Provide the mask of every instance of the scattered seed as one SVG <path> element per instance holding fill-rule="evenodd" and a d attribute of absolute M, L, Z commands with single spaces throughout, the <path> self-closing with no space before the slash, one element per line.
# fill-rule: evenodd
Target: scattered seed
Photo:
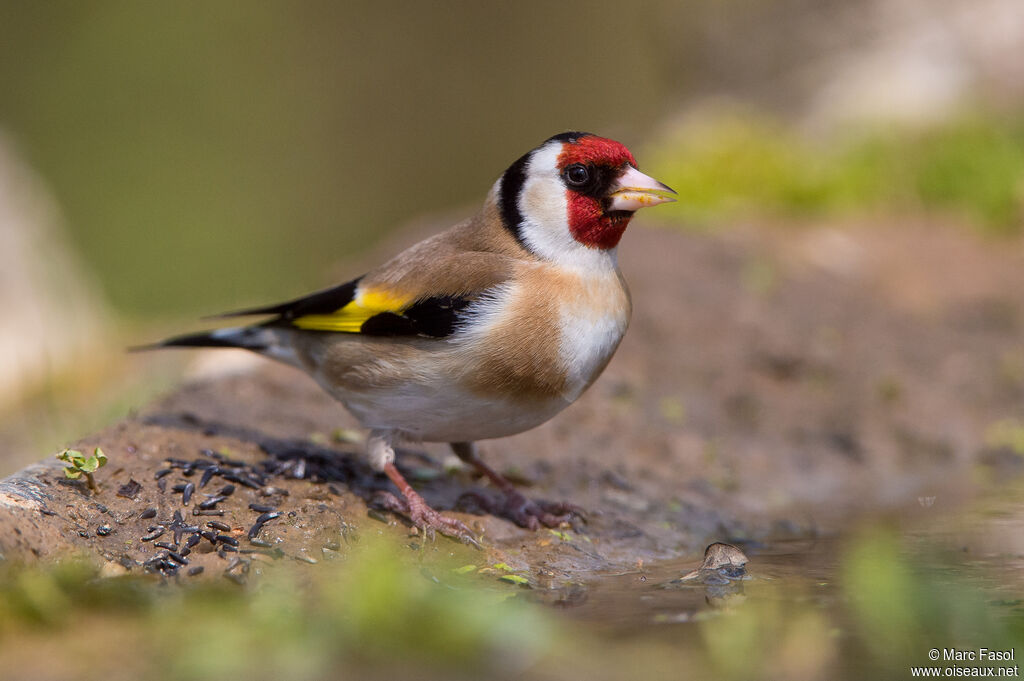
<path fill-rule="evenodd" d="M 154 542 L 154 546 L 165 549 L 170 550 L 175 550 L 177 545 L 173 545 L 167 542 Z"/>
<path fill-rule="evenodd" d="M 221 475 L 226 479 L 253 489 L 258 489 L 262 486 L 259 482 L 239 474 L 232 472 L 226 472 Z"/>
<path fill-rule="evenodd" d="M 175 544 L 180 545 L 182 537 L 186 533 L 190 534 L 198 531 L 200 527 L 193 525 L 186 525 L 178 523 L 174 523 L 171 527 L 173 531 Z"/>
<path fill-rule="evenodd" d="M 205 509 L 193 508 L 193 515 L 198 516 L 224 516 L 226 511 L 218 509 Z"/>
<path fill-rule="evenodd" d="M 188 537 L 185 543 L 186 549 L 190 549 L 201 541 L 201 535 L 197 534 L 193 534 Z"/>
<path fill-rule="evenodd" d="M 140 519 L 147 519 L 155 517 L 157 513 L 157 509 L 151 507 L 143 511 L 139 516 Z"/>
<path fill-rule="evenodd" d="M 83 538 L 88 538 L 89 536 L 88 532 L 85 530 L 78 530 L 78 535 Z"/>
<path fill-rule="evenodd" d="M 102 504 L 98 503 L 96 503 L 93 507 L 101 513 L 107 513 L 108 511 L 108 507 Z"/>
<path fill-rule="evenodd" d="M 200 534 L 202 537 L 208 539 L 212 544 L 216 544 L 216 533 L 209 531 L 201 531 Z"/>
<path fill-rule="evenodd" d="M 231 484 L 227 484 L 218 491 L 217 494 L 223 496 L 229 496 L 235 492 L 235 486 Z"/>
<path fill-rule="evenodd" d="M 199 484 L 199 488 L 202 488 L 206 486 L 215 474 L 219 473 L 219 468 L 213 466 L 206 469 L 201 479 Z"/>
<path fill-rule="evenodd" d="M 96 529 L 96 534 L 100 536 L 108 536 L 111 532 L 111 528 L 106 525 L 101 525 Z"/>
<path fill-rule="evenodd" d="M 165 576 L 172 576 L 176 574 L 179 566 L 168 558 L 168 554 L 164 552 L 148 561 L 143 564 L 147 571 L 152 571 L 159 572 Z"/>
<path fill-rule="evenodd" d="M 177 483 L 172 487 L 172 491 L 180 493 L 184 491 L 186 487 L 189 483 Z"/>
<path fill-rule="evenodd" d="M 214 508 L 217 504 L 227 498 L 223 496 L 214 496 L 205 500 L 198 505 L 198 509 L 206 510 Z"/>
<path fill-rule="evenodd" d="M 311 564 L 317 564 L 318 562 L 317 560 L 311 557 L 299 554 L 299 555 L 294 556 L 294 559 Z"/>
<path fill-rule="evenodd" d="M 224 532 L 230 531 L 231 527 L 225 523 L 217 521 L 210 521 L 206 523 L 208 527 Z"/>
<path fill-rule="evenodd" d="M 260 504 L 252 503 L 248 505 L 250 509 L 261 513 L 272 512 L 277 510 L 275 506 L 266 505 Z"/>
<path fill-rule="evenodd" d="M 216 536 L 216 540 L 234 547 L 237 547 L 239 544 L 238 540 L 228 535 L 218 534 Z"/>
<path fill-rule="evenodd" d="M 158 538 L 164 534 L 166 530 L 163 526 L 158 526 L 148 534 L 140 538 L 144 542 L 152 541 Z"/>
<path fill-rule="evenodd" d="M 249 538 L 250 544 L 260 547 L 268 548 L 273 547 L 271 543 L 251 535 L 251 529 Z"/>
<path fill-rule="evenodd" d="M 166 479 L 161 477 L 157 481 L 157 486 L 158 490 L 162 493 L 166 493 Z"/>
<path fill-rule="evenodd" d="M 168 557 L 172 560 L 182 565 L 187 565 L 189 562 L 185 557 L 178 553 L 172 550 L 168 551 Z"/>
<path fill-rule="evenodd" d="M 153 478 L 158 480 L 171 473 L 173 469 L 169 468 L 164 468 L 156 471 Z"/>
<path fill-rule="evenodd" d="M 182 492 L 182 504 L 186 506 L 188 505 L 194 492 L 195 488 L 194 483 L 189 482 L 185 486 Z"/>
<path fill-rule="evenodd" d="M 204 566 L 196 566 L 189 569 L 188 574 L 190 576 L 195 576 L 201 574 L 204 570 Z"/>

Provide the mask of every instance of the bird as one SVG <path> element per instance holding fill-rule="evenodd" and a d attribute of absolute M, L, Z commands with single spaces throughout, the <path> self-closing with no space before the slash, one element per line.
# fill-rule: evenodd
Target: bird
<path fill-rule="evenodd" d="M 255 323 L 172 337 L 149 347 L 240 347 L 305 371 L 367 429 L 366 451 L 371 467 L 389 478 L 400 494 L 383 493 L 381 503 L 433 537 L 435 532 L 473 544 L 476 536 L 463 522 L 433 509 L 395 467 L 395 445 L 404 442 L 448 442 L 455 455 L 489 479 L 504 496 L 498 511 L 524 528 L 557 527 L 580 510 L 571 504 L 529 500 L 481 458 L 475 442 L 514 435 L 543 424 L 577 400 L 605 369 L 627 330 L 632 308 L 631 295 L 618 265 L 617 246 L 636 210 L 675 200 L 675 191 L 639 170 L 635 158 L 622 143 L 590 133 L 572 131 L 554 135 L 512 163 L 494 183 L 474 216 L 414 245 L 358 278 L 287 302 L 226 313 L 221 318 L 264 317 Z"/>

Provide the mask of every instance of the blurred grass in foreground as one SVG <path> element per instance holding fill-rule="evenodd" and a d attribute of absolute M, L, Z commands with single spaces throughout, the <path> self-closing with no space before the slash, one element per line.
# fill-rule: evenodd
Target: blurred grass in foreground
<path fill-rule="evenodd" d="M 446 587 L 409 563 L 409 552 L 400 557 L 379 539 L 365 542 L 348 555 L 343 565 L 307 571 L 277 565 L 252 588 L 242 588 L 226 580 L 196 581 L 179 590 L 142 577 L 102 578 L 84 562 L 70 560 L 42 570 L 7 565 L 0 579 L 0 658 L 8 669 L 32 660 L 58 678 L 118 678 L 123 673 L 132 678 L 196 679 L 201 678 L 318 679 L 331 669 L 434 670 L 440 679 L 457 670 L 475 677 L 497 667 L 513 671 L 534 662 L 549 637 L 550 627 L 541 611 L 507 599 L 515 590 L 475 588 L 469 583 Z M 455 572 L 435 563 L 430 567 L 449 583 Z M 47 654 L 59 643 L 59 657 Z M 24 656 L 25 646 L 35 651 Z M 32 679 L 49 674 L 28 674 Z"/>
<path fill-rule="evenodd" d="M 745 595 L 727 602 L 723 610 L 705 610 L 684 624 L 653 624 L 639 631 L 611 635 L 516 598 L 522 588 L 486 585 L 445 563 L 457 559 L 441 550 L 415 555 L 366 540 L 340 562 L 302 570 L 280 565 L 246 588 L 218 579 L 177 589 L 136 577 L 98 578 L 94 569 L 73 561 L 43 569 L 6 566 L 0 574 L 0 660 L 6 669 L 20 669 L 32 678 L 303 679 L 328 678 L 582 678 L 595 679 L 724 678 L 729 679 L 908 678 L 910 665 L 928 665 L 927 651 L 943 647 L 1005 649 L 1024 639 L 1024 608 L 1019 600 L 995 599 L 976 570 L 934 569 L 931 551 L 882 528 L 854 538 L 840 557 L 836 582 L 815 582 L 796 568 L 792 579 L 759 578 L 755 559 Z M 650 597 L 637 599 L 637 607 L 654 609 Z"/>
<path fill-rule="evenodd" d="M 878 211 L 905 212 L 918 211 L 950 213 L 970 221 L 988 234 L 1019 234 L 1024 223 L 1024 120 L 980 114 L 965 114 L 953 120 L 921 128 L 892 125 L 837 132 L 816 140 L 761 113 L 727 109 L 697 113 L 648 148 L 643 155 L 644 168 L 679 192 L 679 202 L 666 209 L 690 221 L 711 225 L 741 217 L 766 214 L 787 217 L 860 214 Z"/>

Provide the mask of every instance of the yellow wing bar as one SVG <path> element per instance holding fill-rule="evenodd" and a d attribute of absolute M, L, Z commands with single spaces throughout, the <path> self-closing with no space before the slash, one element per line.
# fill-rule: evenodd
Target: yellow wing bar
<path fill-rule="evenodd" d="M 343 307 L 330 314 L 314 314 L 302 316 L 292 320 L 292 324 L 300 329 L 352 333 L 359 333 L 364 322 L 379 314 L 387 312 L 401 314 L 413 301 L 409 297 L 396 294 L 393 291 L 372 290 L 358 290 L 354 299 Z"/>

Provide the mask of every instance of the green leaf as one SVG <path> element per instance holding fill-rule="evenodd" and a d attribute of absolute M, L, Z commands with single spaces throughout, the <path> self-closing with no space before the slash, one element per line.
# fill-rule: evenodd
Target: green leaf
<path fill-rule="evenodd" d="M 98 467 L 104 466 L 107 462 L 107 457 L 98 446 L 94 451 L 93 457 L 98 461 Z"/>
<path fill-rule="evenodd" d="M 94 456 L 83 461 L 78 467 L 84 472 L 90 473 L 94 472 L 98 469 L 99 465 L 98 459 Z"/>
<path fill-rule="evenodd" d="M 454 569 L 454 572 L 458 574 L 466 574 L 475 571 L 477 568 L 477 566 L 473 564 L 468 564 Z"/>
<path fill-rule="evenodd" d="M 73 464 L 83 459 L 81 452 L 74 450 L 66 449 L 55 456 L 60 460 Z"/>
<path fill-rule="evenodd" d="M 568 532 L 561 531 L 554 529 L 547 530 L 553 535 L 566 542 L 572 542 L 572 537 Z"/>
<path fill-rule="evenodd" d="M 68 467 L 63 469 L 66 477 L 70 479 L 77 479 L 82 475 L 82 471 L 75 468 Z"/>
<path fill-rule="evenodd" d="M 529 581 L 528 579 L 519 575 L 507 574 L 500 577 L 498 581 L 502 581 L 519 585 L 528 585 Z"/>

